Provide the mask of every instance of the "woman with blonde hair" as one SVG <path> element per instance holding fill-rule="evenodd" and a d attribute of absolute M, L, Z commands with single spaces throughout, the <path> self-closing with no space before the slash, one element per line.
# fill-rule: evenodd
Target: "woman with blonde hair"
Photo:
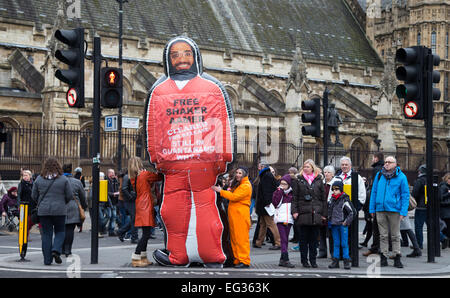
<path fill-rule="evenodd" d="M 153 183 L 162 179 L 162 175 L 145 170 L 142 161 L 139 157 L 131 157 L 128 162 L 128 174 L 132 185 L 137 195 L 135 203 L 136 208 L 135 219 L 135 227 L 142 227 L 142 236 L 138 243 L 135 251 L 132 255 L 132 267 L 145 267 L 152 264 L 147 257 L 147 246 L 151 233 L 151 227 L 155 226 L 153 199 L 151 192 Z"/>
<path fill-rule="evenodd" d="M 304 162 L 298 177 L 298 187 L 297 196 L 294 196 L 292 203 L 291 210 L 296 225 L 299 225 L 300 235 L 300 244 L 301 262 L 304 267 L 317 267 L 316 258 L 319 232 L 320 228 L 325 222 L 327 214 L 327 201 L 324 194 L 324 187 L 319 168 L 315 164 L 313 160 L 309 159 Z M 310 265 L 308 262 L 308 251 L 309 253 L 309 259 Z"/>

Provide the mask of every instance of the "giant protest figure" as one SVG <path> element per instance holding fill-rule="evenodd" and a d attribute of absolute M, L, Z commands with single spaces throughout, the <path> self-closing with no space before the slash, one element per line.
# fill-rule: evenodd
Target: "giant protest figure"
<path fill-rule="evenodd" d="M 175 37 L 166 44 L 163 54 L 165 75 L 158 79 L 152 87 L 146 102 L 145 121 L 147 137 L 147 148 L 151 161 L 158 171 L 164 174 L 163 198 L 160 211 L 165 230 L 165 249 L 156 250 L 153 254 L 155 261 L 161 265 L 169 266 L 174 265 L 186 266 L 192 263 L 200 263 L 207 267 L 222 267 L 228 257 L 225 253 L 223 235 L 225 226 L 219 214 L 218 194 L 210 188 L 217 182 L 217 176 L 227 171 L 227 165 L 233 161 L 234 143 L 235 138 L 234 121 L 230 101 L 226 92 L 220 82 L 202 71 L 202 59 L 197 43 L 186 37 Z"/>

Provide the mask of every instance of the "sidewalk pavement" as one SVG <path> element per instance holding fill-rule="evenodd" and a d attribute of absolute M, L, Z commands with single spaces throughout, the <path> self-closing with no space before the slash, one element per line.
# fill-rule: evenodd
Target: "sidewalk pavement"
<path fill-rule="evenodd" d="M 185 267 L 163 267 L 156 264 L 146 268 L 131 268 L 131 256 L 137 244 L 132 244 L 128 241 L 120 242 L 117 237 L 105 237 L 99 239 L 98 264 L 91 264 L 91 238 L 89 216 L 83 227 L 83 232 L 79 233 L 76 227 L 74 243 L 72 251 L 74 258 L 63 260 L 61 265 L 44 266 L 43 262 L 40 235 L 35 225 L 31 232 L 31 241 L 28 246 L 26 257 L 27 262 L 17 262 L 20 258 L 17 247 L 17 233 L 4 233 L 0 238 L 0 268 L 19 270 L 38 270 L 65 271 L 76 262 L 81 262 L 82 271 L 113 271 L 118 270 L 122 271 L 147 270 L 181 270 Z M 251 248 L 251 265 L 249 269 L 241 269 L 227 268 L 219 269 L 189 268 L 189 270 L 196 270 L 233 271 L 240 270 L 260 272 L 274 272 L 339 274 L 368 276 L 380 273 L 383 276 L 420 275 L 418 276 L 445 275 L 450 276 L 450 248 L 441 251 L 441 257 L 435 257 L 435 263 L 427 263 L 427 248 L 425 243 L 421 258 L 409 258 L 405 256 L 411 252 L 410 248 L 402 247 L 402 262 L 405 268 L 401 269 L 393 267 L 393 260 L 388 260 L 389 266 L 381 268 L 375 266 L 378 261 L 375 254 L 368 258 L 361 255 L 367 248 L 359 249 L 359 267 L 354 267 L 350 270 L 345 270 L 341 261 L 341 269 L 327 269 L 331 261 L 329 255 L 327 259 L 317 259 L 318 268 L 303 268 L 300 263 L 300 253 L 290 249 L 297 244 L 289 243 L 290 250 L 289 257 L 295 268 L 289 269 L 278 266 L 281 251 L 273 251 L 268 249 L 272 244 L 268 244 L 260 248 Z M 156 229 L 156 239 L 150 239 L 147 250 L 149 254 L 149 260 L 153 261 L 151 254 L 156 249 L 164 248 L 162 231 Z M 249 238 L 252 239 L 255 226 L 253 223 Z M 360 241 L 365 237 L 360 232 Z M 364 223 L 360 221 L 360 226 Z"/>

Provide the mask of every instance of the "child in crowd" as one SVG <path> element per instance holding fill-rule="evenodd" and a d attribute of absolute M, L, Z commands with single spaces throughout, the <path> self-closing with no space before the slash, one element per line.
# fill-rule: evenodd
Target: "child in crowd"
<path fill-rule="evenodd" d="M 288 174 L 283 176 L 280 180 L 280 185 L 277 189 L 273 194 L 272 204 L 274 205 L 276 209 L 275 213 L 274 220 L 278 228 L 280 234 L 281 250 L 281 256 L 279 266 L 290 268 L 296 267 L 291 263 L 289 262 L 288 249 L 289 236 L 290 230 L 293 224 L 293 217 L 291 213 L 291 205 L 293 197 L 293 192 L 291 186 L 292 177 Z"/>
<path fill-rule="evenodd" d="M 351 269 L 350 263 L 348 239 L 348 229 L 353 219 L 354 214 L 351 206 L 351 202 L 348 195 L 343 192 L 343 181 L 338 180 L 333 183 L 331 190 L 332 190 L 332 194 L 329 201 L 328 216 L 328 224 L 331 229 L 334 244 L 332 262 L 328 267 L 330 268 L 339 268 L 340 247 L 342 247 L 343 256 L 345 269 Z"/>

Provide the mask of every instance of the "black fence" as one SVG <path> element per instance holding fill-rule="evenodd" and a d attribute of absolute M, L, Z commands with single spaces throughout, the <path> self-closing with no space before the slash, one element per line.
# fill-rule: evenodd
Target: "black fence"
<path fill-rule="evenodd" d="M 93 156 L 92 147 L 93 132 L 91 127 L 81 130 L 63 127 L 57 129 L 25 128 L 9 128 L 5 130 L 7 134 L 7 143 L 0 143 L 0 173 L 4 180 L 19 179 L 21 167 L 37 172 L 41 171 L 42 163 L 48 156 L 55 156 L 63 163 L 72 163 L 73 168 L 80 166 L 86 176 L 90 176 Z M 318 146 L 298 146 L 286 142 L 266 144 L 256 142 L 237 140 L 237 153 L 233 166 L 243 165 L 249 168 L 251 177 L 257 177 L 257 165 L 260 160 L 266 160 L 276 169 L 279 174 L 284 174 L 292 166 L 299 168 L 305 160 L 311 159 L 322 168 L 324 164 L 323 156 L 323 148 Z M 329 164 L 338 169 L 341 156 L 350 156 L 354 168 L 364 176 L 370 177 L 372 158 L 375 152 L 356 149 L 352 150 L 341 147 L 333 147 L 328 153 Z M 128 159 L 132 156 L 140 156 L 144 161 L 148 160 L 145 146 L 144 137 L 141 130 L 123 129 L 122 134 L 122 166 L 126 168 Z M 118 132 L 102 132 L 100 134 L 101 171 L 105 171 L 109 168 L 117 169 Z M 425 163 L 425 154 L 412 152 L 383 152 L 385 156 L 391 155 L 395 156 L 402 170 L 408 177 L 408 181 L 413 181 L 417 175 L 417 170 L 420 165 Z M 450 155 L 435 153 L 433 156 L 435 173 L 440 177 L 450 170 Z"/>

